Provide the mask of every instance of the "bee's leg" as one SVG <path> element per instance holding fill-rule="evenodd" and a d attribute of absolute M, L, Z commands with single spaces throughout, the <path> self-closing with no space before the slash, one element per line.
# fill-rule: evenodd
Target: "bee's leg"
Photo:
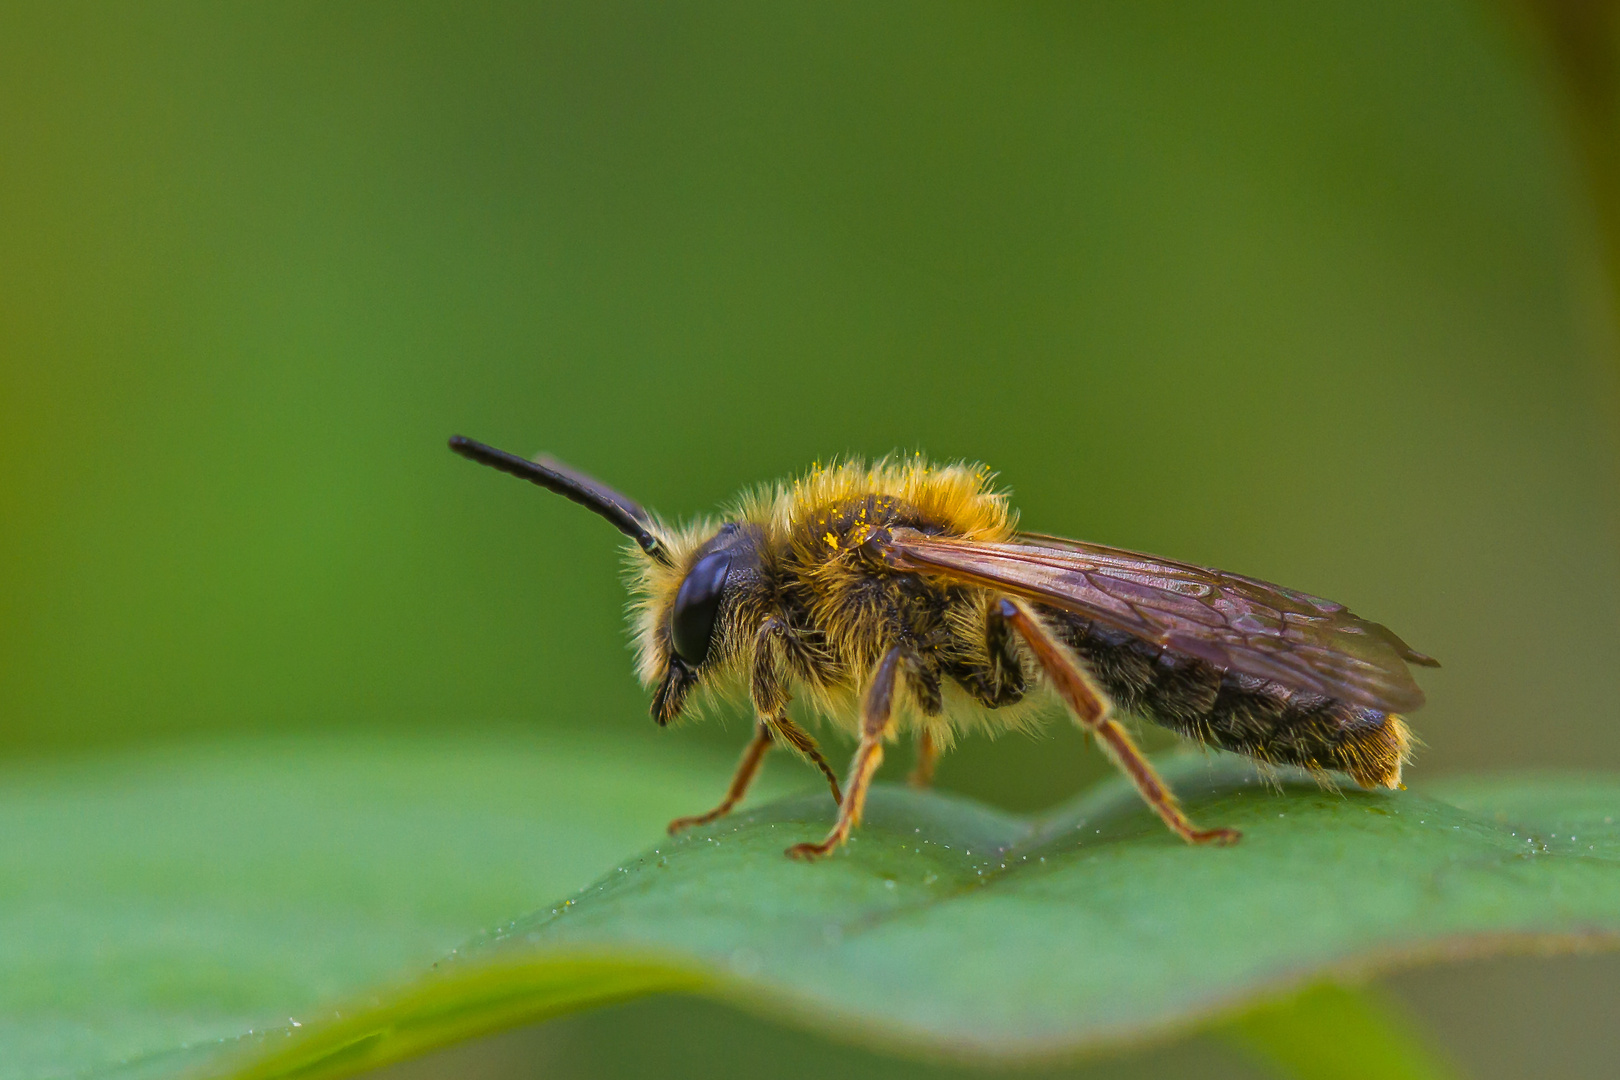
<path fill-rule="evenodd" d="M 1021 635 L 1083 729 L 1095 737 L 1115 764 L 1127 775 L 1142 797 L 1172 831 L 1191 844 L 1229 844 L 1239 840 L 1241 833 L 1231 828 L 1199 829 L 1186 817 L 1169 787 L 1165 784 L 1122 727 L 1110 718 L 1111 704 L 1071 652 L 1048 631 L 1025 602 L 1015 599 L 1002 599 L 999 606 L 1001 616 Z"/>
<path fill-rule="evenodd" d="M 908 780 L 910 786 L 921 789 L 931 786 L 940 749 L 930 729 L 924 727 L 919 731 L 916 741 L 916 761 Z"/>
<path fill-rule="evenodd" d="M 757 723 L 754 735 L 744 752 L 725 796 L 717 806 L 703 814 L 678 818 L 669 823 L 668 830 L 672 835 L 691 827 L 709 823 L 729 813 L 743 797 L 757 774 L 772 743 L 771 727 L 763 720 Z"/>
<path fill-rule="evenodd" d="M 926 660 L 915 651 L 907 649 L 902 652 L 899 663 L 901 673 L 911 694 L 912 702 L 924 718 L 938 717 L 943 711 L 943 703 L 940 666 L 937 660 Z M 941 749 L 927 726 L 920 728 L 916 741 L 917 760 L 907 782 L 913 787 L 926 788 L 931 784 L 935 765 Z"/>
<path fill-rule="evenodd" d="M 793 722 L 784 712 L 768 720 L 777 738 L 786 743 L 817 766 L 827 780 L 835 803 L 842 804 L 842 794 L 837 776 L 821 753 L 814 738 Z"/>
<path fill-rule="evenodd" d="M 986 619 L 985 652 L 989 662 L 982 666 L 966 666 L 957 677 L 959 684 L 988 708 L 1000 708 L 1015 704 L 1022 700 L 1027 690 L 1027 680 L 1017 655 L 1013 650 L 1007 621 L 1000 613 L 997 605 L 992 605 Z"/>
<path fill-rule="evenodd" d="M 835 825 L 821 843 L 801 843 L 788 848 L 786 853 L 792 858 L 811 859 L 829 854 L 846 840 L 852 827 L 860 822 L 870 780 L 883 759 L 883 739 L 892 716 L 894 692 L 901 651 L 896 645 L 888 651 L 878 665 L 862 706 L 861 740 L 853 763 L 846 793 Z"/>
<path fill-rule="evenodd" d="M 816 741 L 788 717 L 786 710 L 790 696 L 783 670 L 786 662 L 780 653 L 792 644 L 788 633 L 779 621 L 773 618 L 765 620 L 756 635 L 750 694 L 757 713 L 769 727 L 777 739 L 817 766 L 829 782 L 835 803 L 841 803 L 842 798 L 837 777 L 819 750 Z"/>

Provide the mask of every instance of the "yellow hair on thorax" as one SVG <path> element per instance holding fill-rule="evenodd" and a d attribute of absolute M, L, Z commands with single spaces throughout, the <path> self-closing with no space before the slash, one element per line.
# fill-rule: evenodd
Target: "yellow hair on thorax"
<path fill-rule="evenodd" d="M 871 495 L 888 496 L 912 507 L 920 518 L 939 523 L 949 534 L 989 543 L 1010 539 L 1016 527 L 1016 513 L 1009 507 L 1007 495 L 990 487 L 995 474 L 984 465 L 956 463 L 938 466 L 916 454 L 888 456 L 869 465 L 859 459 L 814 466 L 806 474 L 789 482 L 764 486 L 744 495 L 734 507 L 734 517 L 765 525 L 770 542 L 788 541 L 797 525 L 822 508 Z"/>
<path fill-rule="evenodd" d="M 1006 542 L 1016 534 L 1016 516 L 1005 493 L 993 488 L 994 473 L 983 465 L 960 463 L 933 465 L 919 454 L 895 454 L 869 464 L 857 458 L 813 466 L 800 477 L 759 486 L 740 495 L 718 518 L 706 517 L 678 527 L 659 521 L 655 527 L 672 559 L 668 565 L 654 562 L 633 546 L 627 549 L 627 578 L 632 594 L 630 617 L 639 678 L 649 686 L 661 679 L 664 661 L 660 640 L 676 595 L 697 554 L 727 520 L 756 525 L 764 531 L 764 548 L 783 553 L 815 540 L 804 529 L 820 513 L 875 496 L 900 503 L 906 516 L 953 536 L 984 542 Z M 978 729 L 993 733 L 1025 727 L 1031 719 L 1038 694 L 1021 705 L 989 711 L 952 685 L 945 686 L 946 715 L 924 720 L 902 695 L 900 728 L 919 722 L 932 729 L 941 747 L 949 747 L 959 729 Z M 859 683 L 796 686 L 798 706 L 853 731 L 859 712 Z M 747 674 L 735 656 L 715 665 L 693 697 L 689 713 L 701 713 L 720 701 L 747 700 Z"/>

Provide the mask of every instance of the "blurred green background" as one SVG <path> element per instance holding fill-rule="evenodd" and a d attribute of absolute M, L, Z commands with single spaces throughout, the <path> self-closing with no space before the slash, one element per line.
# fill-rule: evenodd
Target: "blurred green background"
<path fill-rule="evenodd" d="M 0 29 L 0 752 L 29 756 L 224 732 L 462 727 L 515 721 L 734 746 L 746 724 L 657 732 L 625 652 L 617 536 L 577 508 L 451 457 L 443 439 L 457 430 L 526 454 L 548 450 L 673 517 L 707 511 L 739 489 L 835 455 L 911 448 L 993 464 L 1032 527 L 1223 566 L 1340 599 L 1444 660 L 1414 725 L 1426 743 L 1410 779 L 1468 769 L 1620 766 L 1620 574 L 1616 338 L 1594 212 L 1541 57 L 1507 9 L 1455 0 L 1300 5 L 1257 1 L 1225 5 L 5 4 Z M 1103 769 L 1056 724 L 1046 741 L 969 742 L 943 764 L 940 783 L 1018 809 L 1048 805 Z M 1612 990 L 1615 967 L 1579 969 Z"/>

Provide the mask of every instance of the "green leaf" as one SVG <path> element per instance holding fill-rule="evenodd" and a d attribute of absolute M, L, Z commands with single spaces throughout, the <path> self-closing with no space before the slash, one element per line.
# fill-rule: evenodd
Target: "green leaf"
<path fill-rule="evenodd" d="M 1179 759 L 1168 766 L 1198 821 L 1243 827 L 1246 840 L 1232 849 L 1190 849 L 1169 836 L 1122 785 L 1108 784 L 1049 817 L 1021 820 L 957 798 L 882 786 L 875 789 L 865 825 L 840 856 L 809 866 L 781 857 L 788 843 L 819 834 L 832 815 L 825 792 L 765 805 L 621 863 L 593 884 L 462 949 L 425 977 L 350 1002 L 340 1015 L 302 1013 L 301 1024 L 146 1062 L 143 1073 L 268 1078 L 338 1076 L 460 1039 L 595 1003 L 667 989 L 702 993 L 846 1037 L 930 1055 L 993 1060 L 1074 1054 L 1124 1045 L 1242 1014 L 1326 978 L 1361 976 L 1392 965 L 1519 947 L 1609 947 L 1620 941 L 1620 783 L 1613 778 L 1480 780 L 1449 785 L 1451 803 L 1413 793 L 1322 792 L 1313 786 L 1265 787 L 1241 761 Z M 490 846 L 519 845 L 531 857 L 627 793 L 620 789 L 556 822 L 525 820 Z M 321 932 L 323 897 L 313 889 L 300 916 L 315 935 L 308 949 L 330 948 L 354 923 Z M 413 873 L 447 882 L 439 855 L 416 859 Z M 411 791 L 393 791 L 391 813 L 413 804 Z M 408 952 L 420 958 L 431 935 L 419 935 Z M 431 901 L 437 886 L 416 890 L 412 903 Z M 462 823 L 476 834 L 481 806 Z M 382 975 L 382 957 L 360 967 Z M 424 821 L 450 807 L 420 808 Z"/>
<path fill-rule="evenodd" d="M 313 738 L 169 747 L 84 759 L 9 763 L 0 782 L 0 1079 L 21 1080 L 76 1074 L 155 1055 L 162 1059 L 187 1043 L 213 1047 L 249 1032 L 308 1020 L 373 988 L 407 981 L 480 931 L 597 876 L 616 855 L 656 840 L 669 817 L 709 803 L 730 774 L 730 755 L 698 753 L 677 738 L 605 739 L 472 730 L 461 735 Z"/>

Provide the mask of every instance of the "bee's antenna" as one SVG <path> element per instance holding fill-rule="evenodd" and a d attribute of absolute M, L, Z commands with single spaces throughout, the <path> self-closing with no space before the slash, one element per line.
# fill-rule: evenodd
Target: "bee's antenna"
<path fill-rule="evenodd" d="M 671 561 L 665 545 L 651 530 L 651 518 L 640 505 L 585 475 L 549 458 L 532 461 L 457 434 L 449 439 L 449 448 L 464 457 L 541 486 L 595 512 L 635 541 L 649 557 L 668 566 Z"/>

